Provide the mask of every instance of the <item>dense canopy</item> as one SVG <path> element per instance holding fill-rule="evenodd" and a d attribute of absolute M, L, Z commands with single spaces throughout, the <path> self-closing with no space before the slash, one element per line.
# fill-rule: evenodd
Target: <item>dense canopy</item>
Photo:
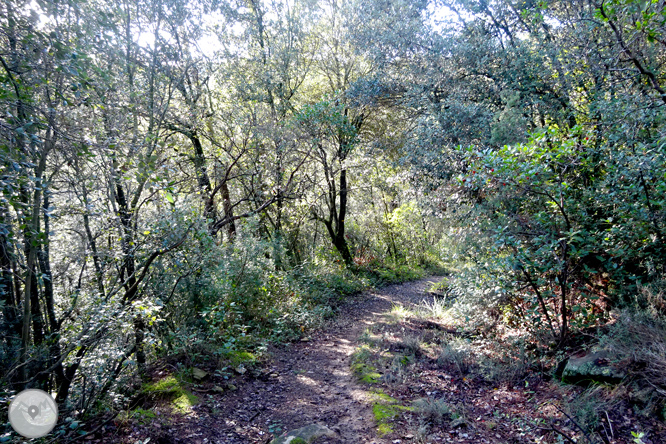
<path fill-rule="evenodd" d="M 127 397 L 125 382 L 146 376 L 146 367 L 160 357 L 205 344 L 222 354 L 292 339 L 322 323 L 343 296 L 371 285 L 405 279 L 443 267 L 456 270 L 447 281 L 447 291 L 462 301 L 459 311 L 473 323 L 493 318 L 521 325 L 557 349 L 578 331 L 607 322 L 610 310 L 630 305 L 644 288 L 660 288 L 666 265 L 666 7 L 656 0 L 109 0 L 9 0 L 0 9 L 0 396 L 30 386 L 53 392 L 59 404 L 78 415 L 95 412 L 104 400 L 110 408 L 121 408 Z"/>

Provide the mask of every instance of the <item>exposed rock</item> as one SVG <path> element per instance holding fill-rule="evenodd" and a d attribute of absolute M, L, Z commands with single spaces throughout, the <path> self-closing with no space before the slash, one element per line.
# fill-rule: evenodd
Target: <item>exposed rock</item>
<path fill-rule="evenodd" d="M 586 381 L 593 382 L 618 382 L 626 376 L 626 372 L 618 367 L 612 365 L 609 352 L 604 351 L 597 351 L 581 357 L 570 357 L 566 364 L 562 373 L 562 380 L 571 383 Z"/>
<path fill-rule="evenodd" d="M 335 432 L 324 426 L 319 424 L 310 424 L 310 425 L 288 432 L 279 437 L 274 439 L 270 444 L 300 444 L 305 443 L 309 444 L 315 442 L 319 437 L 325 436 L 333 438 L 336 437 Z"/>
<path fill-rule="evenodd" d="M 205 371 L 201 369 L 197 368 L 193 368 L 192 371 L 193 376 L 195 380 L 199 381 L 202 380 L 208 376 L 208 373 Z"/>

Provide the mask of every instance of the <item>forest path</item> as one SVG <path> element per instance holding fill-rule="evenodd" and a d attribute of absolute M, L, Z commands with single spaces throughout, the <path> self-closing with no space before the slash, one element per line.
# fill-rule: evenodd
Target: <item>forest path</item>
<path fill-rule="evenodd" d="M 291 344 L 271 351 L 272 358 L 266 380 L 248 378 L 234 391 L 220 397 L 212 397 L 195 411 L 197 418 L 188 418 L 190 433 L 179 433 L 184 442 L 205 443 L 270 443 L 273 433 L 277 434 L 315 423 L 324 425 L 336 432 L 337 438 L 320 438 L 316 443 L 386 443 L 391 442 L 378 437 L 372 411 L 369 386 L 359 382 L 350 370 L 351 356 L 358 344 L 359 336 L 370 326 L 388 321 L 390 311 L 394 305 L 413 306 L 431 297 L 426 289 L 443 278 L 434 276 L 419 280 L 372 290 L 350 298 L 327 327 L 313 334 L 308 340 Z M 190 424 L 193 419 L 202 426 Z"/>
<path fill-rule="evenodd" d="M 151 407 L 148 417 L 145 410 L 119 428 L 111 425 L 100 441 L 91 436 L 87 438 L 91 443 L 155 444 L 267 444 L 283 433 L 314 424 L 324 425 L 336 433 L 334 438 L 320 437 L 315 444 L 360 444 L 431 443 L 518 444 L 562 442 L 562 434 L 583 441 L 583 436 L 563 413 L 569 408 L 585 413 L 591 404 L 576 397 L 583 389 L 579 387 L 562 387 L 558 380 L 544 380 L 541 373 L 529 368 L 510 343 L 498 338 L 463 341 L 466 348 L 461 356 L 452 348 L 445 356 L 443 344 L 455 343 L 456 329 L 439 323 L 440 318 L 430 316 L 426 305 L 437 306 L 427 290 L 443 277 L 429 277 L 417 281 L 389 286 L 347 298 L 336 317 L 309 338 L 269 350 L 270 359 L 262 368 L 250 370 L 228 382 L 208 368 L 210 376 L 201 384 L 187 384 L 200 400 L 187 414 L 173 412 L 171 400 Z M 646 444 L 666 443 L 666 431 L 660 418 L 638 415 L 630 405 L 618 401 L 604 411 L 604 417 L 614 434 L 611 444 L 628 444 L 634 442 L 632 432 L 650 431 Z M 351 371 L 353 356 L 366 366 L 366 375 L 375 371 L 382 376 L 372 384 L 362 383 Z M 226 384 L 228 389 L 220 394 L 213 389 Z"/>

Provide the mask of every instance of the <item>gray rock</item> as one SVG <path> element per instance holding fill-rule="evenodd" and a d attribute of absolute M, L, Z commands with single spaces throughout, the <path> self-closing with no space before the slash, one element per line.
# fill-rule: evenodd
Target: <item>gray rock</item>
<path fill-rule="evenodd" d="M 618 382 L 626 376 L 626 372 L 620 368 L 613 366 L 608 352 L 604 351 L 597 351 L 581 357 L 570 357 L 562 373 L 562 380 L 565 382 L 579 382 L 583 381 L 600 382 Z"/>
<path fill-rule="evenodd" d="M 315 442 L 319 437 L 325 436 L 333 438 L 336 437 L 335 432 L 324 426 L 319 424 L 311 424 L 304 427 L 288 432 L 273 440 L 270 444 L 301 444 L 305 443 L 309 444 Z"/>
<path fill-rule="evenodd" d="M 199 381 L 204 379 L 208 376 L 208 372 L 198 368 L 193 368 L 192 371 L 193 376 L 195 380 Z"/>

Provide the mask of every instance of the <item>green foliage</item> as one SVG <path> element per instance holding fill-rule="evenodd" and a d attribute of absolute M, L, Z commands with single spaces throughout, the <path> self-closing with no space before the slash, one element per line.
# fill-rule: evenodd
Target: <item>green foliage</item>
<path fill-rule="evenodd" d="M 13 389 L 35 374 L 30 384 L 57 392 L 64 408 L 84 414 L 99 405 L 121 407 L 126 400 L 122 389 L 154 359 L 177 353 L 191 362 L 208 359 L 231 366 L 254 365 L 268 342 L 292 341 L 323 325 L 343 299 L 365 289 L 444 271 L 442 261 L 452 270 L 438 300 L 422 311 L 468 324 L 505 322 L 553 345 L 566 343 L 569 332 L 606 323 L 610 308 L 630 305 L 640 288 L 659 286 L 666 263 L 666 168 L 664 44 L 666 14 L 660 2 L 628 0 L 569 2 L 447 1 L 466 22 L 433 27 L 430 1 L 353 1 L 332 9 L 310 1 L 253 2 L 249 9 L 234 2 L 76 2 L 76 14 L 59 2 L 9 1 L 0 31 L 0 362 L 1 382 Z M 629 322 L 661 332 L 661 307 L 643 299 L 650 316 L 622 319 L 608 341 L 636 345 L 648 357 L 661 351 L 637 343 L 640 332 L 630 329 Z M 461 344 L 451 338 L 443 347 L 439 362 L 466 372 L 470 364 Z M 167 381 L 144 390 L 173 395 L 183 409 L 193 400 Z M 357 372 L 370 383 L 377 380 L 376 368 L 356 356 Z M 212 36 L 221 41 L 214 52 L 199 45 Z M 647 365 L 650 380 L 663 388 L 654 368 Z M 219 16 L 211 22 L 204 17 L 213 7 Z M 419 343 L 402 344 L 417 355 Z"/>
<path fill-rule="evenodd" d="M 349 117 L 349 113 L 345 104 L 338 99 L 326 98 L 312 105 L 307 104 L 302 107 L 296 117 L 296 121 L 305 128 L 312 137 L 309 142 L 316 145 L 322 144 L 326 139 L 341 140 L 346 140 L 345 147 L 345 152 L 338 154 L 343 161 L 351 151 L 358 141 L 358 126 Z"/>
<path fill-rule="evenodd" d="M 494 259 L 478 267 L 489 273 L 488 285 L 495 285 L 495 307 L 509 306 L 531 325 L 564 334 L 569 325 L 583 329 L 604 319 L 598 303 L 602 290 L 620 297 L 635 289 L 635 282 L 651 279 L 654 272 L 666 262 L 666 255 L 660 242 L 662 228 L 654 222 L 661 217 L 662 185 L 647 186 L 643 180 L 647 152 L 615 145 L 577 127 L 567 131 L 553 126 L 532 135 L 529 142 L 493 150 L 473 148 L 460 149 L 468 169 L 457 178 L 461 191 L 476 203 L 477 222 L 487 237 L 486 253 Z M 660 166 L 663 156 L 657 151 L 651 151 L 649 163 Z M 573 302 L 571 307 L 563 306 L 563 294 Z M 650 175 L 652 184 L 661 179 Z M 476 278 L 476 288 L 485 286 Z M 594 285 L 605 280 L 604 288 Z M 520 297 L 511 296 L 519 289 Z"/>
<path fill-rule="evenodd" d="M 135 419 L 140 423 L 144 425 L 148 425 L 158 416 L 151 410 L 147 410 L 140 407 L 129 412 L 128 417 Z"/>
<path fill-rule="evenodd" d="M 633 438 L 633 442 L 636 444 L 645 444 L 645 442 L 641 439 L 645 437 L 645 433 L 632 431 L 631 433 Z"/>

